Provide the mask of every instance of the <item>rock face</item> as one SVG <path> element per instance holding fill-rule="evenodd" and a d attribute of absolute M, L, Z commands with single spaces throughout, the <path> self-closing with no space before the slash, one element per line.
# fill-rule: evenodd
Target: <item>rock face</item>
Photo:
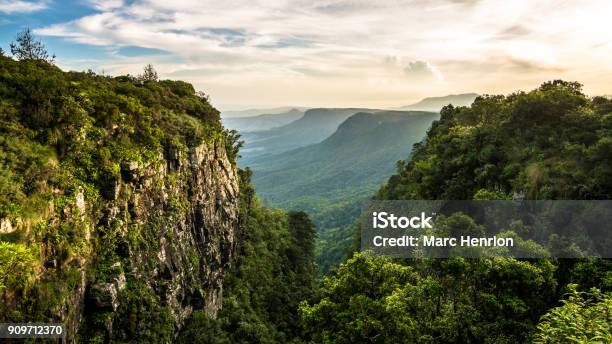
<path fill-rule="evenodd" d="M 65 312 L 63 320 L 73 326 L 70 332 L 88 337 L 103 330 L 105 339 L 113 341 L 117 328 L 116 322 L 130 312 L 128 302 L 143 296 L 138 294 L 144 291 L 148 297 L 158 300 L 159 306 L 169 311 L 174 322 L 174 328 L 179 329 L 193 310 L 200 309 L 214 317 L 221 306 L 223 291 L 223 274 L 232 261 L 235 232 L 239 224 L 239 187 L 236 169 L 228 160 L 223 143 L 201 145 L 187 150 L 169 149 L 156 160 L 146 163 L 131 161 L 122 162 L 120 177 L 109 183 L 109 190 L 100 190 L 103 197 L 98 203 L 100 210 L 93 226 L 95 234 L 100 238 L 101 246 L 93 249 L 93 256 L 85 268 L 89 272 L 83 297 L 74 297 L 72 302 L 81 304 L 67 305 L 67 309 L 83 309 L 82 313 Z M 106 318 L 103 326 L 87 324 L 88 319 L 103 314 Z M 77 200 L 79 209 L 90 208 L 87 198 Z"/>
<path fill-rule="evenodd" d="M 14 231 L 14 229 L 9 219 L 0 219 L 0 233 L 10 233 Z"/>

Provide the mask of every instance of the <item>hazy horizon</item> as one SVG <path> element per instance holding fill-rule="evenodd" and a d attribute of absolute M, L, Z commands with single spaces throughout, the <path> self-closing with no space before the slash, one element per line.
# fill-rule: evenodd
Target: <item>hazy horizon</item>
<path fill-rule="evenodd" d="M 465 93 L 509 93 L 518 89 L 529 90 L 546 81 L 556 79 L 575 80 L 584 84 L 586 93 L 594 95 L 612 94 L 612 66 L 608 62 L 612 49 L 612 23 L 606 18 L 612 10 L 612 3 L 605 1 L 513 1 L 444 0 L 432 1 L 415 0 L 363 1 L 358 0 L 274 1 L 252 1 L 236 0 L 227 2 L 138 0 L 126 2 L 119 0 L 92 0 L 76 4 L 64 1 L 41 0 L 37 1 L 1 0 L 0 7 L 0 46 L 5 50 L 20 30 L 29 26 L 57 57 L 56 64 L 64 69 L 103 72 L 113 75 L 138 74 L 145 63 L 153 63 L 162 78 L 185 80 L 210 95 L 212 103 L 223 111 L 286 106 L 395 108 L 416 102 L 426 97 Z"/>
<path fill-rule="evenodd" d="M 294 109 L 300 110 L 300 109 L 304 110 L 316 108 L 370 108 L 384 110 L 403 110 L 400 108 L 407 106 L 414 105 L 428 98 L 441 98 L 449 96 L 460 96 L 470 94 L 479 94 L 475 92 L 469 92 L 465 93 L 437 95 L 428 96 L 403 104 L 400 106 L 392 106 L 374 107 L 353 105 L 347 106 L 336 106 L 332 104 L 315 104 L 310 106 L 294 105 L 282 105 L 260 106 L 248 106 L 241 108 L 228 108 L 218 107 L 223 112 L 229 112 L 233 113 L 244 112 L 255 112 L 258 114 L 267 114 L 260 111 L 272 111 L 268 114 L 280 113 Z"/>

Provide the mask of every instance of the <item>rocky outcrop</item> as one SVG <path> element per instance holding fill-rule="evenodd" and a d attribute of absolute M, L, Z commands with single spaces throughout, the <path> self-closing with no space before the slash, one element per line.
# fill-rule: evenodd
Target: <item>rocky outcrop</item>
<path fill-rule="evenodd" d="M 6 218 L 1 218 L 0 221 L 0 233 L 6 233 L 4 234 L 11 233 L 15 230 L 10 220 Z"/>
<path fill-rule="evenodd" d="M 82 212 L 98 207 L 93 236 L 99 237 L 99 247 L 94 247 L 91 259 L 81 267 L 89 272 L 82 297 L 74 296 L 65 309 L 81 309 L 81 312 L 64 312 L 62 321 L 72 325 L 71 333 L 87 331 L 87 337 L 104 330 L 104 338 L 111 341 L 116 331 L 115 319 L 125 319 L 128 310 L 127 300 L 138 298 L 142 290 L 160 302 L 159 306 L 170 311 L 175 329 L 179 329 L 193 310 L 200 309 L 214 317 L 221 306 L 223 293 L 223 277 L 233 258 L 235 232 L 238 225 L 238 210 L 239 188 L 236 170 L 227 157 L 224 146 L 220 144 L 203 144 L 183 151 L 172 147 L 151 162 L 123 161 L 120 166 L 120 177 L 110 182 L 107 190 L 101 190 L 102 199 L 93 207 L 82 194 L 76 195 L 75 208 Z M 87 325 L 88 318 L 105 316 L 104 326 Z M 81 319 L 82 314 L 86 314 L 85 320 Z"/>

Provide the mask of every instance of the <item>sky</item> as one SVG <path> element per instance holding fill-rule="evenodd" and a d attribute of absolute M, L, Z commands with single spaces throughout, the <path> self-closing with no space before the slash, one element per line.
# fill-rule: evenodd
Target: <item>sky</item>
<path fill-rule="evenodd" d="M 320 106 L 393 108 L 413 103 L 424 97 L 472 92 L 494 94 L 533 89 L 545 81 L 555 79 L 575 80 L 584 84 L 586 92 L 593 95 L 612 94 L 612 1 L 578 1 L 546 0 L 537 1 L 421 0 L 283 0 L 276 1 L 244 0 L 205 1 L 201 0 L 95 0 L 76 2 L 53 0 L 0 0 L 0 46 L 6 51 L 17 33 L 29 26 L 56 56 L 57 65 L 66 70 L 91 70 L 112 75 L 139 74 L 146 63 L 153 64 L 162 78 L 186 80 L 209 95 L 214 105 L 223 110 L 285 106 Z"/>

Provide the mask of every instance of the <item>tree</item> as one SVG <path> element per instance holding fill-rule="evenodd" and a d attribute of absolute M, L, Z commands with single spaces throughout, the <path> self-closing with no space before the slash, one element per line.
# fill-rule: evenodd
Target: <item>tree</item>
<path fill-rule="evenodd" d="M 577 94 L 583 95 L 582 90 L 583 86 L 581 83 L 573 81 L 570 82 L 562 80 L 556 80 L 552 81 L 548 81 L 542 84 L 539 88 L 539 90 L 544 91 L 553 89 L 558 88 L 564 88 L 568 89 Z"/>
<path fill-rule="evenodd" d="M 228 157 L 231 162 L 235 163 L 237 158 L 240 158 L 239 152 L 241 147 L 244 145 L 244 141 L 240 140 L 241 136 L 237 130 L 232 129 L 230 130 L 228 129 L 224 131 L 225 135 L 225 146 Z"/>
<path fill-rule="evenodd" d="M 418 277 L 410 267 L 399 264 L 387 257 L 373 257 L 367 254 L 357 253 L 333 273 L 322 280 L 320 301 L 310 304 L 305 301 L 300 304 L 300 311 L 306 331 L 315 343 L 332 343 L 337 344 L 360 343 L 403 343 L 405 338 L 418 338 L 420 334 L 412 315 L 407 312 L 396 312 L 397 306 L 394 297 L 401 289 L 414 287 Z M 401 320 L 397 317 L 401 314 Z"/>
<path fill-rule="evenodd" d="M 27 28 L 19 33 L 14 41 L 10 45 L 12 55 L 19 60 L 35 60 L 44 61 L 48 63 L 53 63 L 56 55 L 50 55 L 45 46 L 41 41 L 35 39 L 34 35 L 32 33 L 31 29 Z"/>
<path fill-rule="evenodd" d="M 159 80 L 159 77 L 157 72 L 153 66 L 152 64 L 147 64 L 144 68 L 143 74 L 139 75 L 138 79 L 144 82 L 148 81 L 152 81 L 155 82 Z"/>
<path fill-rule="evenodd" d="M 293 242 L 288 252 L 288 257 L 298 276 L 304 279 L 303 283 L 315 280 L 315 274 L 314 257 L 316 230 L 314 225 L 305 212 L 299 211 L 289 211 L 288 216 L 289 228 Z"/>
<path fill-rule="evenodd" d="M 571 283 L 568 287 L 570 291 L 569 297 L 562 301 L 562 305 L 552 309 L 542 317 L 542 321 L 537 327 L 534 343 L 555 343 L 562 342 L 585 343 L 610 343 L 612 340 L 612 294 L 608 293 L 602 293 L 599 289 L 593 288 L 588 292 L 580 292 L 577 290 L 578 286 Z"/>

